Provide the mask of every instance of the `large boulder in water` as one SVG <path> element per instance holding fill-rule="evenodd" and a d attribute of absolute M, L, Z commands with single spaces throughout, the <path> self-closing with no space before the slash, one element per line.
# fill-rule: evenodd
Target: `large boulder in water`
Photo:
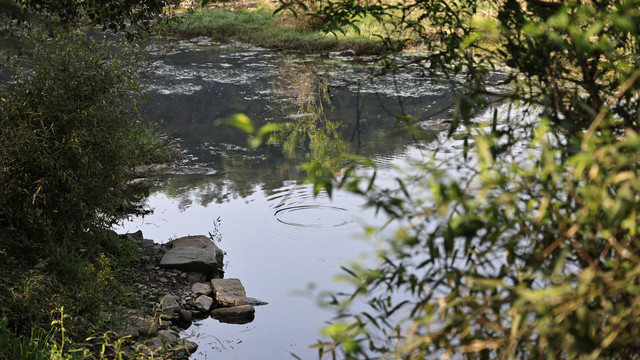
<path fill-rule="evenodd" d="M 206 236 L 202 235 L 196 236 L 188 236 L 176 239 L 169 243 L 170 249 L 165 253 L 160 262 L 160 266 L 167 269 L 176 269 L 188 272 L 197 272 L 206 274 L 211 278 L 217 278 L 223 263 L 224 252 L 217 247 L 213 241 Z"/>

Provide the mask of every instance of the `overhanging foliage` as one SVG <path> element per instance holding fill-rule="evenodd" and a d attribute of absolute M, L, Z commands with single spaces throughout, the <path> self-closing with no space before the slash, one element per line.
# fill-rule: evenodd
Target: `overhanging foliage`
<path fill-rule="evenodd" d="M 467 179 L 445 177 L 436 155 L 432 161 L 417 166 L 411 179 L 399 179 L 397 188 L 377 187 L 375 180 L 348 169 L 343 176 L 320 164 L 313 166 L 312 180 L 329 190 L 341 187 L 360 194 L 372 205 L 405 224 L 380 255 L 380 266 L 368 270 L 356 264 L 346 271 L 356 285 L 352 296 L 332 296 L 338 319 L 325 330 L 326 339 L 317 345 L 321 354 L 352 358 L 616 358 L 634 358 L 640 354 L 639 332 L 640 242 L 637 238 L 640 206 L 639 69 L 640 0 L 583 2 L 442 0 L 384 1 L 313 1 L 283 1 L 280 10 L 289 9 L 321 21 L 327 30 L 340 31 L 346 26 L 357 27 L 363 16 L 373 16 L 406 32 L 418 33 L 427 49 L 425 56 L 415 59 L 436 77 L 465 76 L 467 86 L 461 90 L 451 133 L 464 128 L 464 161 L 447 166 L 466 170 Z M 479 124 L 472 115 L 498 98 L 530 111 L 527 119 L 521 116 L 523 111 L 496 111 L 488 123 Z M 497 91 L 493 71 L 499 67 L 508 73 L 508 91 Z M 368 307 L 353 309 L 351 303 L 363 300 Z M 386 61 L 388 72 L 397 66 L 392 57 Z M 426 199 L 414 196 L 426 191 Z"/>

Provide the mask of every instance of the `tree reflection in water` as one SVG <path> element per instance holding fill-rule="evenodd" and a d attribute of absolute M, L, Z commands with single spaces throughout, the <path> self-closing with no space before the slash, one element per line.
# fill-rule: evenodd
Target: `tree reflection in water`
<path fill-rule="evenodd" d="M 261 190 L 268 194 L 302 178 L 300 164 L 311 161 L 326 162 L 335 161 L 345 152 L 388 159 L 402 153 L 407 145 L 416 143 L 411 136 L 388 136 L 405 127 L 397 123 L 396 114 L 402 111 L 418 115 L 415 122 L 422 123 L 435 117 L 438 124 L 449 115 L 441 113 L 455 101 L 446 88 L 435 87 L 404 89 L 402 98 L 388 90 L 394 87 L 392 75 L 361 85 L 357 81 L 369 74 L 368 65 L 352 64 L 319 57 L 297 57 L 290 54 L 274 54 L 269 51 L 241 48 L 230 49 L 215 48 L 180 52 L 163 58 L 157 72 L 148 78 L 155 90 L 144 111 L 151 122 L 164 123 L 163 129 L 180 138 L 180 143 L 192 157 L 188 164 L 215 169 L 214 175 L 179 175 L 165 178 L 158 190 L 179 201 L 183 209 L 195 203 L 206 206 L 212 203 L 223 203 L 232 198 L 245 198 Z M 258 127 L 271 122 L 288 123 L 287 128 L 273 135 L 267 144 L 252 152 L 246 145 L 246 135 L 230 127 L 213 127 L 214 119 L 228 117 L 240 112 L 247 115 Z M 174 89 L 177 83 L 188 82 L 197 91 L 186 93 L 169 93 L 161 91 L 163 85 Z M 403 86 L 411 87 L 415 73 L 398 80 Z M 245 74 L 236 82 L 229 81 L 229 74 Z M 438 131 L 430 130 L 432 137 Z"/>

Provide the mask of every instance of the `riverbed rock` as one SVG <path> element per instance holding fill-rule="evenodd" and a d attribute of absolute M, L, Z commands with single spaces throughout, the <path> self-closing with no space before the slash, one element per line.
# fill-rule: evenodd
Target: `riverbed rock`
<path fill-rule="evenodd" d="M 260 300 L 255 298 L 249 297 L 247 297 L 247 299 L 248 305 L 257 306 L 269 305 L 268 304 L 268 302 Z"/>
<path fill-rule="evenodd" d="M 178 344 L 178 343 L 180 339 L 179 335 L 176 331 L 169 329 L 167 330 L 163 330 L 158 332 L 158 337 L 163 340 L 166 346 L 172 347 Z"/>
<path fill-rule="evenodd" d="M 243 305 L 239 306 L 229 307 L 216 308 L 211 311 L 211 317 L 215 318 L 221 322 L 227 323 L 240 324 L 245 324 L 253 321 L 255 314 L 255 308 L 250 305 Z"/>
<path fill-rule="evenodd" d="M 165 314 L 169 314 L 170 315 L 179 311 L 180 310 L 180 306 L 174 296 L 170 294 L 166 294 L 160 301 L 160 307 L 161 311 Z"/>
<path fill-rule="evenodd" d="M 215 299 L 222 307 L 234 307 L 248 304 L 245 290 L 239 279 L 231 278 L 227 279 L 211 279 L 211 285 Z"/>
<path fill-rule="evenodd" d="M 223 262 L 224 253 L 216 246 L 212 240 L 202 234 L 198 236 L 188 236 L 177 239 L 169 243 L 170 248 L 163 256 L 159 265 L 164 268 L 169 269 L 177 269 L 183 271 L 205 273 L 208 277 L 217 278 Z"/>
<path fill-rule="evenodd" d="M 189 272 L 191 273 L 187 273 L 187 280 L 188 280 L 192 282 L 197 282 L 206 281 L 207 279 L 207 275 L 199 272 Z"/>
<path fill-rule="evenodd" d="M 329 55 L 331 57 L 351 57 L 356 56 L 356 52 L 353 50 L 349 49 L 347 50 L 335 52 L 330 52 Z"/>
<path fill-rule="evenodd" d="M 133 325 L 137 329 L 140 336 L 148 337 L 153 335 L 157 333 L 159 328 L 159 323 L 150 319 L 146 319 L 138 316 L 135 316 L 130 319 L 132 321 Z"/>
<path fill-rule="evenodd" d="M 194 304 L 198 310 L 202 312 L 207 313 L 210 311 L 211 307 L 213 304 L 213 300 L 211 297 L 204 295 L 200 295 L 194 302 Z"/>
<path fill-rule="evenodd" d="M 138 280 L 135 285 L 136 290 L 142 297 L 143 301 L 140 308 L 130 308 L 117 312 L 101 312 L 102 321 L 109 324 L 117 339 L 122 339 L 123 350 L 127 353 L 127 358 L 144 359 L 152 358 L 161 359 L 171 359 L 186 358 L 196 350 L 197 345 L 185 339 L 176 339 L 176 335 L 180 329 L 175 325 L 185 328 L 189 326 L 193 317 L 192 311 L 186 309 L 187 305 L 195 307 L 192 299 L 196 298 L 192 291 L 193 282 L 186 279 L 190 274 L 181 270 L 162 269 L 154 264 L 155 255 L 162 255 L 159 253 L 170 249 L 155 243 L 151 240 L 145 240 L 141 231 L 135 233 L 118 235 L 122 238 L 126 238 L 139 246 L 141 251 L 140 264 L 131 269 Z M 129 352 L 129 350 L 140 348 L 140 352 Z M 170 343 L 174 343 L 172 347 L 164 347 Z M 205 285 L 210 288 L 208 281 Z M 161 276 L 166 281 L 161 281 Z"/>
<path fill-rule="evenodd" d="M 138 328 L 130 327 L 123 330 L 118 331 L 116 337 L 117 339 L 126 338 L 136 339 L 139 335 L 139 331 Z"/>
<path fill-rule="evenodd" d="M 162 359 L 166 359 L 187 358 L 196 351 L 198 346 L 197 344 L 185 339 L 180 339 L 178 333 L 173 330 L 162 330 L 153 338 L 138 340 L 139 342 L 133 344 L 131 347 L 136 353 L 136 358 L 153 359 L 151 358 Z"/>
<path fill-rule="evenodd" d="M 196 343 L 190 341 L 185 339 L 181 339 L 176 347 L 174 347 L 175 353 L 178 357 L 185 358 L 192 354 L 197 350 L 198 346 Z"/>
<path fill-rule="evenodd" d="M 191 311 L 187 310 L 180 310 L 179 314 L 179 318 L 184 322 L 186 323 L 190 323 L 193 319 L 193 315 Z"/>
<path fill-rule="evenodd" d="M 199 296 L 199 295 L 203 295 L 210 296 L 212 293 L 212 289 L 210 284 L 197 282 L 192 285 L 192 289 L 193 293 Z"/>
<path fill-rule="evenodd" d="M 158 337 L 155 337 L 144 341 L 143 347 L 138 346 L 137 345 L 136 350 L 141 351 L 141 350 L 147 352 L 147 354 L 151 355 L 158 354 L 159 351 L 163 349 L 163 344 L 162 339 Z"/>

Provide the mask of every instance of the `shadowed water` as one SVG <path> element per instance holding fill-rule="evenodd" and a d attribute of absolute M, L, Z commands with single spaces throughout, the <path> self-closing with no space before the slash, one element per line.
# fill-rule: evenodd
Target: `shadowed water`
<path fill-rule="evenodd" d="M 146 237 L 162 243 L 173 237 L 219 232 L 223 237 L 219 245 L 226 253 L 225 276 L 241 279 L 249 296 L 269 302 L 266 306 L 257 307 L 254 321 L 248 324 L 223 324 L 211 318 L 196 322 L 185 334 L 193 334 L 199 348 L 193 359 L 273 359 L 292 358 L 291 352 L 304 359 L 317 357 L 317 351 L 309 348 L 319 337 L 318 329 L 333 315 L 317 305 L 312 293 L 314 289 L 349 289 L 332 281 L 342 263 L 355 259 L 372 247 L 361 235 L 365 226 L 382 224 L 386 219 L 363 207 L 364 200 L 351 194 L 336 191 L 330 199 L 324 192 L 314 197 L 309 185 L 303 185 L 300 166 L 304 161 L 332 159 L 344 151 L 372 157 L 379 167 L 379 180 L 393 181 L 396 166 L 401 166 L 410 158 L 419 158 L 422 144 L 401 131 L 405 128 L 395 120 L 398 112 L 412 113 L 421 127 L 435 138 L 446 127 L 455 99 L 449 85 L 423 79 L 419 69 L 409 67 L 394 76 L 385 76 L 372 81 L 359 81 L 371 74 L 371 64 L 318 56 L 295 56 L 237 44 L 220 46 L 201 39 L 197 42 L 181 42 L 169 51 L 157 51 L 157 58 L 145 74 L 149 99 L 143 109 L 145 117 L 161 125 L 161 129 L 176 139 L 187 155 L 186 165 L 211 167 L 210 175 L 173 175 L 160 179 L 151 190 L 147 205 L 155 211 L 152 215 L 127 221 L 119 230 L 133 231 L 142 230 Z M 214 126 L 214 120 L 243 112 L 259 126 L 271 122 L 288 122 L 292 124 L 287 130 L 273 137 L 270 145 L 254 150 L 248 149 L 246 135 L 233 128 Z M 213 221 L 220 216 L 222 225 L 214 230 Z"/>

